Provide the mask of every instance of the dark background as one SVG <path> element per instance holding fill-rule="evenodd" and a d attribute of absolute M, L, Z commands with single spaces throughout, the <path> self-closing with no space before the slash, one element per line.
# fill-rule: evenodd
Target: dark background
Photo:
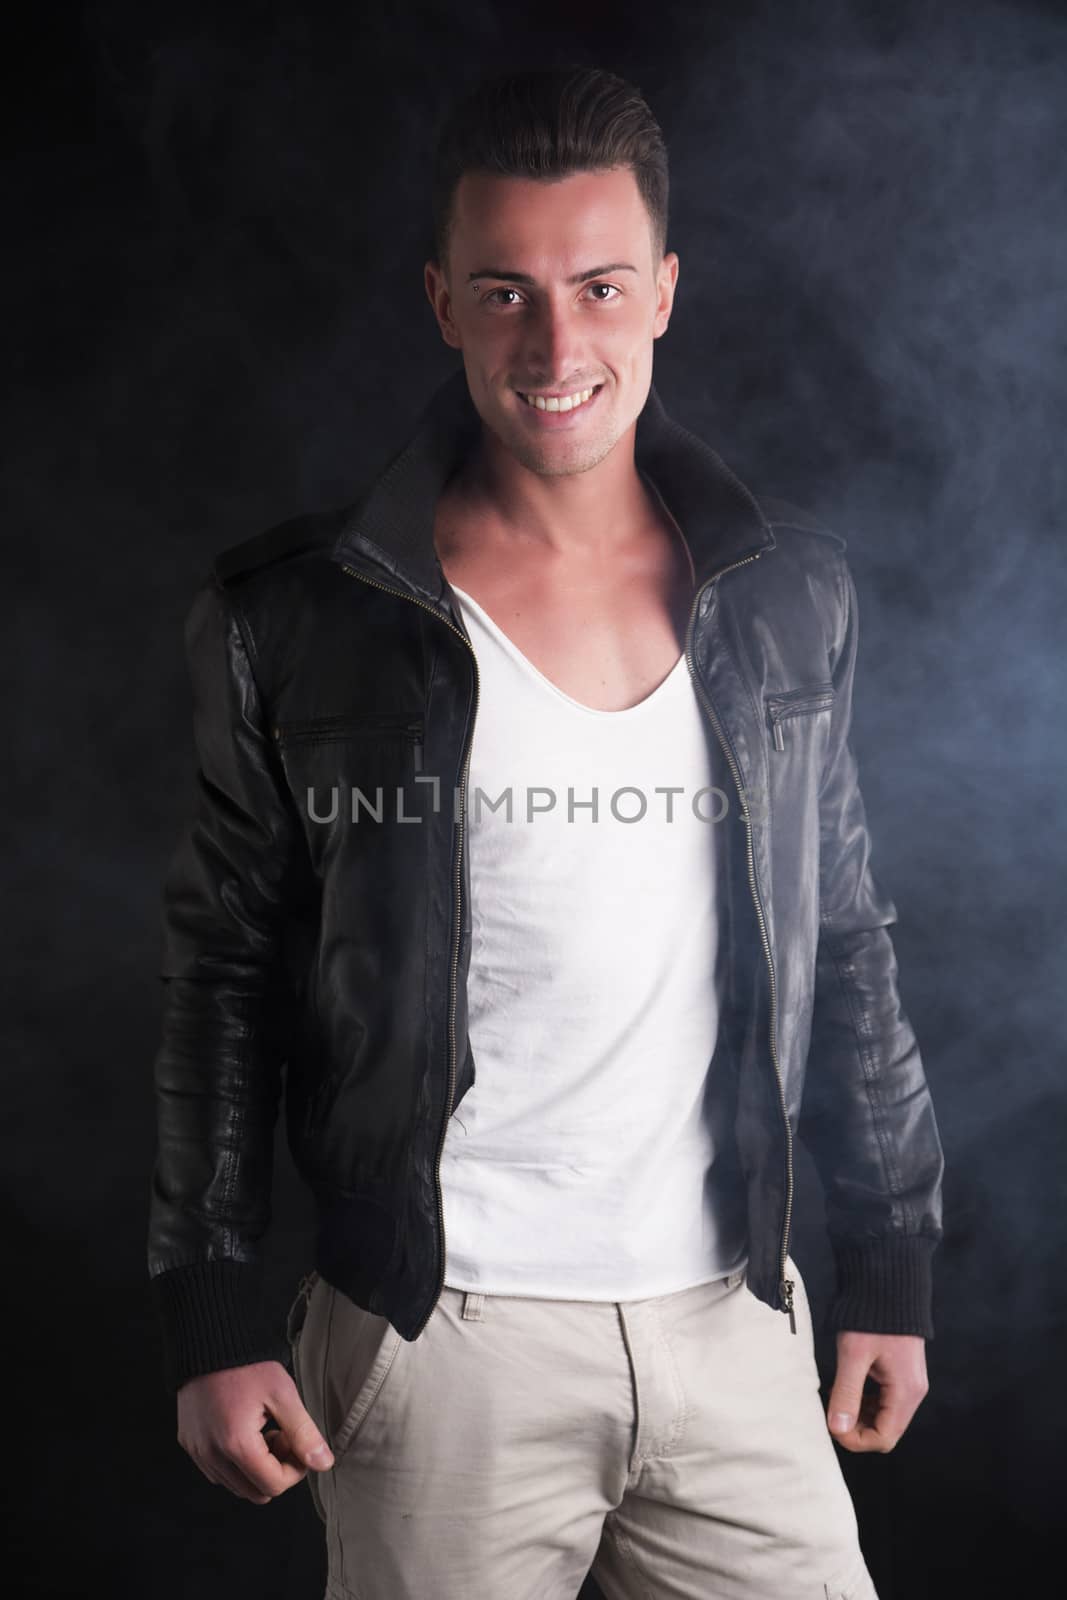
<path fill-rule="evenodd" d="M 193 798 L 194 763 L 180 625 L 212 552 L 301 510 L 346 504 L 407 434 L 430 391 L 453 367 L 423 292 L 433 131 L 450 99 L 485 68 L 567 57 L 610 67 L 639 83 L 664 128 L 672 154 L 671 247 L 682 259 L 673 323 L 656 348 L 656 384 L 670 412 L 709 439 L 751 488 L 807 504 L 847 537 L 862 610 L 854 736 L 880 875 L 895 899 L 902 996 L 920 1040 L 946 1149 L 945 1242 L 937 1255 L 930 1394 L 894 1453 L 841 1457 L 881 1600 L 1024 1594 L 1060 1553 L 1065 1312 L 1063 931 L 1065 340 L 1063 153 L 1067 139 L 1067 12 L 1041 4 L 648 6 L 275 7 L 107 3 L 24 12 L 22 37 L 8 34 L 4 325 L 9 338 L 5 525 L 14 695 L 6 884 L 4 1203 L 9 1594 L 307 1598 L 323 1591 L 322 1531 L 303 1485 L 262 1509 L 209 1485 L 176 1443 L 174 1402 L 164 1392 L 143 1256 L 154 1133 L 161 875 Z M 280 1324 L 311 1249 L 311 1209 L 281 1141 L 268 1279 Z M 831 1281 L 818 1184 L 802 1151 L 794 1248 L 818 1316 Z"/>

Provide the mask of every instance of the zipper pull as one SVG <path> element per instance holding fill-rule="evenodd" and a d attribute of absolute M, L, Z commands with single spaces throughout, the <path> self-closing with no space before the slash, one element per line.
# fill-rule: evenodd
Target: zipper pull
<path fill-rule="evenodd" d="M 788 1312 L 792 1334 L 797 1334 L 793 1298 L 794 1284 L 793 1280 L 783 1279 L 779 1286 L 780 1294 L 782 1301 L 782 1310 Z"/>
<path fill-rule="evenodd" d="M 772 738 L 774 748 L 779 751 L 784 751 L 785 747 L 783 731 L 780 716 L 772 711 Z"/>

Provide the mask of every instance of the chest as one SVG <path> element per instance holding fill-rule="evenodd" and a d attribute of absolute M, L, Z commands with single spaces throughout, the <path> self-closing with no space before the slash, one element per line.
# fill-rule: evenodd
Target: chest
<path fill-rule="evenodd" d="M 647 698 L 667 678 L 683 651 L 692 595 L 691 569 L 677 534 L 654 535 L 642 551 L 633 551 L 618 563 L 578 561 L 565 566 L 502 558 L 502 552 L 471 547 L 440 557 L 446 578 L 467 593 L 539 672 L 568 696 L 591 708 L 606 711 L 626 710 Z"/>

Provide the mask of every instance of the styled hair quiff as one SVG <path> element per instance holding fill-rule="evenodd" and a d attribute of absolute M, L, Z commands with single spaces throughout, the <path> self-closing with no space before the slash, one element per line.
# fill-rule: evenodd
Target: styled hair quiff
<path fill-rule="evenodd" d="M 455 194 L 463 173 L 480 172 L 499 176 L 549 180 L 582 172 L 631 167 L 650 219 L 655 263 L 661 260 L 666 250 L 669 190 L 668 155 L 662 131 L 637 87 L 605 69 L 565 65 L 498 74 L 483 79 L 451 108 L 440 130 L 435 151 L 432 183 L 433 251 L 436 264 L 446 270 L 451 237 Z"/>

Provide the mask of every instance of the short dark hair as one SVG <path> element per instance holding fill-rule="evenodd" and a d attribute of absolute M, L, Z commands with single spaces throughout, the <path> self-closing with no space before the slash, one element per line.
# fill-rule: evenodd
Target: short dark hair
<path fill-rule="evenodd" d="M 437 137 L 432 184 L 433 253 L 439 267 L 447 263 L 456 190 L 463 173 L 477 171 L 501 176 L 540 179 L 560 178 L 579 172 L 631 167 L 650 218 L 656 261 L 666 250 L 669 186 L 667 149 L 662 131 L 637 87 L 608 70 L 578 65 L 560 65 L 486 76 L 451 108 Z"/>

